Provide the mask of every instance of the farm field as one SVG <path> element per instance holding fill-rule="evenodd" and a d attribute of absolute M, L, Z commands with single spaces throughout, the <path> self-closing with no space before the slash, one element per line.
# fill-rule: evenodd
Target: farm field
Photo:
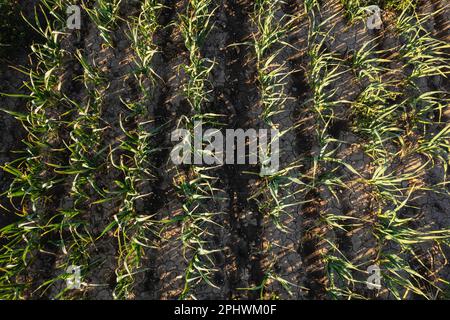
<path fill-rule="evenodd" d="M 450 142 L 450 3 L 446 0 L 221 0 L 0 0 L 0 235 L 0 300 L 47 299 L 153 299 L 245 300 L 450 299 L 450 187 L 448 183 Z M 188 138 L 177 133 L 194 134 L 209 131 L 198 144 L 193 138 L 187 145 L 195 161 L 174 162 L 174 148 Z M 229 130 L 272 134 L 265 148 L 252 149 L 252 136 L 228 140 Z M 227 136 L 223 162 L 207 162 L 213 152 L 209 146 Z"/>

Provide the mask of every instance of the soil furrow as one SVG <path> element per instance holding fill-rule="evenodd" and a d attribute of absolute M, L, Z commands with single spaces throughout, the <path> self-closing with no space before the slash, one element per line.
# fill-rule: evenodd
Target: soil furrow
<path fill-rule="evenodd" d="M 166 1 L 161 14 L 161 29 L 156 36 L 156 42 L 162 51 L 155 58 L 155 71 L 162 79 L 164 86 L 157 95 L 158 104 L 155 108 L 155 119 L 158 127 L 162 127 L 159 135 L 162 148 L 158 173 L 162 178 L 160 188 L 166 201 L 157 213 L 157 218 L 162 221 L 179 218 L 183 213 L 181 199 L 178 198 L 174 183 L 180 176 L 184 169 L 175 167 L 169 156 L 174 144 L 171 140 L 171 132 L 177 128 L 180 117 L 184 115 L 189 116 L 190 108 L 183 94 L 182 87 L 186 77 L 180 66 L 188 61 L 187 52 L 183 44 L 182 36 L 175 26 L 179 15 L 185 11 L 186 2 L 180 2 Z M 154 292 L 149 293 L 155 299 L 178 299 L 183 291 L 185 281 L 184 277 L 187 266 L 184 249 L 180 238 L 181 234 L 181 222 L 172 222 L 166 225 L 163 224 L 155 260 L 155 273 L 148 281 L 153 282 Z"/>
<path fill-rule="evenodd" d="M 246 172 L 257 172 L 258 167 L 254 165 L 236 165 L 226 164 L 223 171 L 228 187 L 227 191 L 230 202 L 228 210 L 227 224 L 230 229 L 230 236 L 228 246 L 232 253 L 227 257 L 229 268 L 230 289 L 229 298 L 235 299 L 242 298 L 256 298 L 258 293 L 251 291 L 242 291 L 237 288 L 247 288 L 256 286 L 260 284 L 263 276 L 261 262 L 262 238 L 262 217 L 258 210 L 256 202 L 250 198 L 258 183 L 258 179 Z M 248 1 L 226 1 L 224 5 L 226 20 L 226 32 L 228 36 L 225 50 L 225 86 L 223 90 L 222 102 L 229 116 L 228 129 L 242 129 L 257 128 L 258 111 L 256 109 L 258 97 L 257 87 L 255 81 L 256 69 L 251 48 L 241 43 L 250 41 L 253 28 L 249 22 L 249 16 L 253 9 L 252 3 Z"/>

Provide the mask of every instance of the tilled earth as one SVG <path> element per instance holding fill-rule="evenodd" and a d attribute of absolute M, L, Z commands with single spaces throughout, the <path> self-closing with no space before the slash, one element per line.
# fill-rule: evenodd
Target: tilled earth
<path fill-rule="evenodd" d="M 261 291 L 248 289 L 258 287 L 272 273 L 290 283 L 290 291 L 286 290 L 281 283 L 270 278 L 263 293 L 263 298 L 300 299 L 327 299 L 328 271 L 322 255 L 331 249 L 324 238 L 332 239 L 346 258 L 365 270 L 377 256 L 378 244 L 370 222 L 347 230 L 326 228 L 320 223 L 324 211 L 373 221 L 376 206 L 370 190 L 343 166 L 334 171 L 350 187 L 338 189 L 337 198 L 326 187 L 307 192 L 298 191 L 295 185 L 282 189 L 279 194 L 290 203 L 280 222 L 288 228 L 287 232 L 277 228 L 259 205 L 262 195 L 255 196 L 263 186 L 263 178 L 248 172 L 259 172 L 256 165 L 225 165 L 208 171 L 215 179 L 218 197 L 206 205 L 217 214 L 207 239 L 211 247 L 222 249 L 212 256 L 217 269 L 212 280 L 217 288 L 202 282 L 192 288 L 191 295 L 198 299 L 258 299 Z M 188 63 L 189 54 L 175 22 L 186 9 L 186 1 L 166 1 L 158 20 L 160 28 L 153 38 L 159 49 L 154 59 L 155 72 L 159 75 L 154 98 L 147 105 L 152 128 L 160 128 L 154 140 L 159 149 L 152 157 L 154 179 L 142 187 L 142 192 L 152 194 L 136 206 L 139 214 L 152 215 L 161 222 L 182 215 L 182 203 L 174 183 L 184 171 L 170 162 L 171 141 L 170 136 L 180 118 L 193 116 L 182 89 L 186 76 L 180 65 Z M 254 3 L 244 0 L 214 0 L 213 27 L 202 49 L 203 56 L 216 62 L 210 76 L 211 98 L 206 110 L 223 115 L 224 128 L 244 129 L 266 127 L 262 120 L 254 50 L 248 44 L 257 30 L 251 19 Z M 120 100 L 132 101 L 140 98 L 138 83 L 132 75 L 134 54 L 128 37 L 126 21 L 120 21 L 113 35 L 113 47 L 104 48 L 97 27 L 83 13 L 81 30 L 70 33 L 63 41 L 62 48 L 68 52 L 64 61 L 64 72 L 60 74 L 63 92 L 72 100 L 83 101 L 88 93 L 77 77 L 82 74 L 82 68 L 74 54 L 79 50 L 106 75 L 109 86 L 103 91 L 102 122 L 102 146 L 113 149 L 123 136 L 119 121 L 130 113 Z M 272 119 L 283 130 L 291 128 L 280 140 L 281 168 L 297 162 L 298 166 L 289 173 L 293 176 L 312 172 L 312 160 L 319 150 L 313 113 L 307 106 L 312 94 L 306 74 L 308 67 L 308 18 L 299 18 L 297 27 L 285 38 L 289 45 L 282 48 L 275 63 L 286 63 L 289 72 L 284 89 L 288 97 L 282 112 Z M 188 261 L 180 239 L 182 224 L 174 223 L 164 227 L 154 240 L 155 246 L 145 250 L 143 261 L 145 271 L 136 275 L 132 299 L 177 299 L 183 292 Z M 375 41 L 380 50 L 395 48 L 401 41 L 392 29 L 392 12 L 383 12 L 383 30 L 366 30 L 363 20 L 351 26 L 346 19 L 339 0 L 328 0 L 323 3 L 319 22 L 328 19 L 325 29 L 331 30 L 325 47 L 343 59 L 361 48 L 368 41 Z M 75 296 L 90 299 L 111 299 L 115 288 L 118 244 L 114 234 L 111 230 L 89 249 L 91 261 L 102 261 L 101 266 L 82 280 L 89 285 Z M 335 105 L 336 120 L 329 129 L 331 135 L 343 143 L 336 143 L 337 157 L 352 165 L 357 171 L 370 174 L 375 169 L 371 159 L 364 152 L 365 139 L 353 131 L 350 111 L 346 105 Z M 450 225 L 450 194 L 423 191 L 411 201 L 417 213 L 416 228 L 448 229 Z M 28 77 L 10 66 L 30 66 L 29 44 L 23 44 L 14 53 L 14 57 L 0 60 L 0 92 L 15 93 L 27 91 L 21 85 Z M 0 165 L 19 157 L 14 151 L 24 149 L 20 141 L 27 136 L 19 122 L 9 115 L 0 113 Z M 30 267 L 29 274 L 36 286 L 60 272 L 57 265 L 64 253 L 48 240 Z M 441 11 L 428 20 L 426 27 L 434 37 L 450 43 L 449 17 L 450 9 L 446 0 L 420 1 L 418 11 L 423 13 Z M 432 271 L 431 277 L 450 280 L 449 250 L 431 243 L 421 246 L 419 250 Z M 98 235 L 113 221 L 119 203 L 113 201 L 90 205 L 85 215 L 90 233 Z M 354 101 L 363 89 L 347 71 L 334 86 L 337 98 Z M 67 183 L 52 192 L 48 211 L 72 207 L 69 177 Z M 104 190 L 113 190 L 122 172 L 107 164 L 96 175 L 98 185 Z M 450 83 L 444 77 L 434 77 L 420 82 L 421 91 L 449 91 Z M 0 95 L 1 108 L 26 113 L 27 101 Z M 2 196 L 0 204 L 0 227 L 15 220 L 8 198 Z M 354 289 L 358 294 L 371 298 L 393 298 L 387 291 L 369 290 L 363 282 Z M 303 11 L 303 1 L 288 0 L 281 8 L 279 14 L 295 15 Z M 120 14 L 123 18 L 139 15 L 139 1 L 123 1 Z M 443 169 L 438 167 L 422 174 L 423 183 L 443 182 Z M 417 157 L 398 164 L 398 171 L 421 165 L 424 159 Z M 13 178 L 0 170 L 0 192 L 4 192 Z M 32 15 L 32 3 L 20 1 L 25 14 Z M 353 277 L 365 282 L 368 274 L 356 270 Z M 51 299 L 59 289 L 55 287 L 41 294 Z M 62 132 L 56 144 L 62 146 L 69 132 Z M 394 58 L 391 68 L 398 68 L 402 61 Z M 446 122 L 450 117 L 449 106 L 443 111 Z M 29 291 L 29 298 L 36 298 L 36 294 Z M 413 293 L 406 298 L 416 298 Z"/>

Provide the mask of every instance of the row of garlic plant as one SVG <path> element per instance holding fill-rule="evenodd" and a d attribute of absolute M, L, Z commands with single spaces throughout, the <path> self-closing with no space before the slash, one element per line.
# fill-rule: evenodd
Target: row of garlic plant
<path fill-rule="evenodd" d="M 310 100 L 306 104 L 314 114 L 316 135 L 315 140 L 316 146 L 313 151 L 310 172 L 303 177 L 305 182 L 312 191 L 320 196 L 323 188 L 339 202 L 338 189 L 348 189 L 346 182 L 338 173 L 340 168 L 345 168 L 351 172 L 355 172 L 354 168 L 336 155 L 341 142 L 330 134 L 330 127 L 336 119 L 335 108 L 346 103 L 337 97 L 337 82 L 346 71 L 342 67 L 343 61 L 333 52 L 327 49 L 327 41 L 333 36 L 329 35 L 334 29 L 328 27 L 335 15 L 323 20 L 321 13 L 321 6 L 318 1 L 305 1 L 305 10 L 309 19 L 308 49 L 307 56 L 309 61 L 306 74 L 309 85 L 312 91 Z M 316 243 L 321 246 L 321 253 L 324 271 L 326 276 L 325 289 L 330 298 L 336 299 L 360 297 L 354 289 L 358 282 L 353 275 L 355 271 L 361 271 L 344 253 L 334 239 L 335 232 L 339 230 L 345 231 L 349 224 L 354 224 L 354 219 L 349 216 L 325 212 L 320 212 L 320 218 L 314 225 L 323 227 L 321 234 L 315 235 L 318 239 Z"/>
<path fill-rule="evenodd" d="M 284 225 L 283 221 L 286 215 L 290 214 L 289 209 L 297 205 L 295 197 L 300 191 L 292 192 L 292 182 L 291 178 L 292 172 L 296 168 L 296 164 L 290 164 L 276 171 L 271 170 L 265 160 L 270 158 L 270 154 L 275 157 L 279 155 L 278 146 L 281 137 L 294 128 L 281 128 L 276 119 L 278 115 L 282 115 L 285 111 L 285 104 L 289 98 L 285 91 L 287 79 L 293 72 L 288 70 L 286 62 L 279 63 L 281 53 L 287 46 L 286 39 L 290 32 L 295 28 L 295 24 L 298 20 L 294 17 L 281 12 L 282 1 L 259 0 L 254 2 L 254 10 L 252 16 L 252 21 L 256 28 L 251 45 L 255 53 L 258 90 L 260 96 L 261 116 L 263 123 L 271 129 L 277 129 L 281 130 L 277 136 L 268 137 L 268 143 L 267 148 L 260 146 L 258 151 L 261 168 L 261 178 L 262 182 L 257 191 L 253 196 L 257 201 L 259 209 L 264 216 L 264 223 L 271 223 L 283 232 L 289 232 L 289 226 Z M 295 285 L 278 275 L 274 268 L 276 261 L 269 261 L 262 282 L 255 289 L 259 290 L 261 299 L 265 298 L 267 286 L 274 282 L 278 283 L 291 295 L 291 285 Z M 271 256 L 270 260 L 277 259 Z"/>
<path fill-rule="evenodd" d="M 415 2 L 400 10 L 396 24 L 396 30 L 402 42 L 399 49 L 400 58 L 404 64 L 403 71 L 406 77 L 401 81 L 405 93 L 398 104 L 401 132 L 394 141 L 397 152 L 389 156 L 393 161 L 400 162 L 405 159 L 421 158 L 421 165 L 408 174 L 393 171 L 389 172 L 387 182 L 383 181 L 383 185 L 397 184 L 396 191 L 400 196 L 396 199 L 392 199 L 384 192 L 384 198 L 388 200 L 385 208 L 379 211 L 378 223 L 375 227 L 375 232 L 379 240 L 383 245 L 379 253 L 379 259 L 386 285 L 390 293 L 397 299 L 405 298 L 412 294 L 428 299 L 433 299 L 442 293 L 441 287 L 446 283 L 434 275 L 420 255 L 423 246 L 437 245 L 439 248 L 446 243 L 450 235 L 450 230 L 416 226 L 415 220 L 420 213 L 415 212 L 412 200 L 421 193 L 431 191 L 448 196 L 446 176 L 450 146 L 450 126 L 443 122 L 442 111 L 450 100 L 440 91 L 422 91 L 418 83 L 436 77 L 447 78 L 450 72 L 448 66 L 449 56 L 445 52 L 450 46 L 443 42 L 434 38 L 424 29 L 424 24 L 429 17 L 417 15 Z M 436 185 L 427 185 L 425 173 L 438 166 L 442 167 L 438 170 L 444 179 Z M 383 250 L 383 246 L 387 246 L 394 243 L 397 251 Z M 382 171 L 389 166 L 383 165 Z"/>
<path fill-rule="evenodd" d="M 355 171 L 361 182 L 371 189 L 371 195 L 377 204 L 377 212 L 373 227 L 373 231 L 380 244 L 375 263 L 381 267 L 384 285 L 395 298 L 403 298 L 412 293 L 431 299 L 434 293 L 423 291 L 423 283 L 427 283 L 439 293 L 439 288 L 423 275 L 415 270 L 409 260 L 413 257 L 423 268 L 427 269 L 416 252 L 417 244 L 436 243 L 440 246 L 448 237 L 448 230 L 426 231 L 413 229 L 414 217 L 401 217 L 411 209 L 410 201 L 418 191 L 424 191 L 429 188 L 419 182 L 424 176 L 424 172 L 435 159 L 445 167 L 448 154 L 448 125 L 444 127 L 436 136 L 430 136 L 427 129 L 432 127 L 432 123 L 427 116 L 434 112 L 441 112 L 447 100 L 442 98 L 442 92 L 420 92 L 415 82 L 422 77 L 445 76 L 449 69 L 443 64 L 439 64 L 439 60 L 445 61 L 444 55 L 445 44 L 431 37 L 422 27 L 425 18 L 418 18 L 415 14 L 414 5 L 405 5 L 399 13 L 397 24 L 398 35 L 404 42 L 398 50 L 405 64 L 401 70 L 391 70 L 388 66 L 393 61 L 380 57 L 388 54 L 393 49 L 383 50 L 376 50 L 378 38 L 366 43 L 350 57 L 349 64 L 359 84 L 365 84 L 356 100 L 351 103 L 354 131 L 366 139 L 365 151 L 375 166 L 371 177 L 364 177 Z M 412 160 L 414 155 L 425 155 L 428 161 L 405 172 L 398 164 L 404 159 Z M 412 132 L 418 130 L 426 134 L 415 143 L 411 143 Z M 404 89 L 409 97 L 405 98 L 398 88 Z M 383 249 L 396 246 L 397 250 Z M 445 184 L 445 180 L 440 186 L 432 186 L 442 188 Z"/>
<path fill-rule="evenodd" d="M 147 270 L 143 265 L 143 258 L 147 250 L 155 246 L 153 239 L 157 232 L 154 213 L 138 212 L 138 202 L 142 202 L 152 194 L 146 187 L 155 177 L 152 171 L 151 158 L 152 154 L 158 150 L 152 140 L 155 131 L 148 108 L 148 103 L 153 97 L 153 90 L 158 79 L 153 67 L 153 58 L 158 51 L 158 47 L 153 40 L 154 35 L 160 27 L 158 23 L 158 17 L 162 7 L 161 1 L 155 0 L 143 0 L 140 9 L 140 14 L 129 23 L 129 36 L 135 56 L 134 60 L 135 68 L 134 75 L 142 93 L 137 101 L 125 103 L 130 112 L 128 116 L 120 121 L 121 126 L 124 136 L 119 146 L 111 151 L 111 161 L 114 167 L 122 172 L 124 178 L 120 181 L 116 181 L 117 189 L 112 192 L 115 197 L 120 197 L 121 203 L 118 213 L 114 215 L 115 234 L 118 240 L 118 265 L 116 269 L 116 284 L 114 292 L 114 299 L 132 298 L 136 275 Z M 126 128 L 129 122 L 138 124 L 132 129 Z"/>
<path fill-rule="evenodd" d="M 58 214 L 61 218 L 60 233 L 60 250 L 62 255 L 58 260 L 57 271 L 63 278 L 72 277 L 71 268 L 80 268 L 80 274 L 81 290 L 73 291 L 71 287 L 63 285 L 56 286 L 55 299 L 68 299 L 79 293 L 83 294 L 89 286 L 84 280 L 91 274 L 94 268 L 100 266 L 103 261 L 93 261 L 91 254 L 99 235 L 93 234 L 92 228 L 89 223 L 89 214 L 95 206 L 112 200 L 108 193 L 98 182 L 98 174 L 107 164 L 107 153 L 110 145 L 104 145 L 104 132 L 108 128 L 102 117 L 104 108 L 105 93 L 110 85 L 107 75 L 98 67 L 95 58 L 78 49 L 75 56 L 82 70 L 82 74 L 74 80 L 82 82 L 86 94 L 80 101 L 70 100 L 71 105 L 75 113 L 73 119 L 68 123 L 69 129 L 69 139 L 64 143 L 69 156 L 69 161 L 67 165 L 58 167 L 54 170 L 70 179 L 69 190 L 70 202 L 59 209 Z M 112 0 L 102 0 L 90 5 L 81 0 L 81 8 L 87 13 L 90 20 L 97 28 L 104 45 L 112 47 L 112 31 L 117 24 L 120 1 Z"/>
<path fill-rule="evenodd" d="M 211 229 L 215 224 L 215 216 L 219 214 L 208 207 L 215 199 L 217 191 L 214 186 L 216 179 L 207 172 L 212 169 L 195 164 L 188 166 L 184 174 L 177 178 L 176 185 L 179 194 L 183 202 L 183 209 L 181 237 L 184 249 L 184 255 L 188 262 L 188 266 L 185 272 L 185 285 L 180 298 L 193 297 L 192 289 L 201 282 L 217 288 L 213 282 L 212 277 L 217 270 L 212 254 L 222 249 L 214 248 L 208 240 L 211 236 Z M 195 124 L 202 120 L 203 125 L 210 125 L 215 124 L 219 115 L 204 110 L 210 98 L 209 77 L 215 62 L 204 57 L 202 53 L 203 45 L 208 34 L 213 26 L 211 21 L 214 13 L 211 0 L 193 0 L 188 3 L 185 13 L 179 15 L 179 27 L 184 40 L 185 46 L 189 53 L 189 63 L 182 66 L 187 77 L 186 83 L 184 87 L 184 93 L 191 108 L 192 116 L 183 116 L 179 123 L 193 135 L 196 130 Z M 193 145 L 193 154 L 202 157 L 204 153 Z"/>
<path fill-rule="evenodd" d="M 60 76 L 64 69 L 62 59 L 70 54 L 61 48 L 62 40 L 68 35 L 61 31 L 65 26 L 65 19 L 64 15 L 66 3 L 62 0 L 43 0 L 35 10 L 34 21 L 26 21 L 43 39 L 42 43 L 34 43 L 31 47 L 34 59 L 34 68 L 19 70 L 29 76 L 29 80 L 23 84 L 30 93 L 12 96 L 28 100 L 28 113 L 20 113 L 4 110 L 17 118 L 22 123 L 28 135 L 24 141 L 25 149 L 22 156 L 10 163 L 4 165 L 2 169 L 15 177 L 5 195 L 11 200 L 15 213 L 21 218 L 0 230 L 0 237 L 5 243 L 0 250 L 0 299 L 20 299 L 32 295 L 37 291 L 41 292 L 52 283 L 33 283 L 28 276 L 39 254 L 51 254 L 45 251 L 47 238 L 50 233 L 58 233 L 63 227 L 63 221 L 50 209 L 57 205 L 53 193 L 65 179 L 55 169 L 63 164 L 61 159 L 64 155 L 63 146 L 60 137 L 71 114 L 69 98 L 61 91 L 62 85 Z"/>

